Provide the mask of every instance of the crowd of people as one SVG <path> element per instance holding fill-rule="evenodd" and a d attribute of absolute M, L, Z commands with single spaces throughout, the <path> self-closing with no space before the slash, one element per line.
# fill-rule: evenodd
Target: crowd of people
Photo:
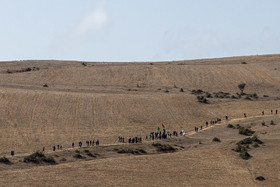
<path fill-rule="evenodd" d="M 153 132 L 153 131 L 148 135 L 146 135 L 146 141 L 150 140 L 163 139 L 171 138 L 172 136 L 174 137 L 178 137 L 178 135 L 177 131 L 174 130 L 172 134 L 168 131 L 166 131 L 166 129 L 164 125 L 162 123 L 162 132 L 160 127 L 157 128 L 157 131 Z M 207 128 L 209 124 L 212 125 L 218 124 L 222 122 L 222 120 L 221 118 L 217 118 L 214 120 L 206 121 L 205 123 L 205 127 Z M 142 143 L 142 138 L 137 136 L 132 138 L 131 137 L 128 139 L 128 143 L 131 144 L 138 143 Z M 94 146 L 94 143 L 97 146 L 99 146 L 99 140 L 97 139 L 96 141 L 92 140 L 88 140 L 86 141 L 85 142 L 86 147 L 93 146 Z M 57 144 L 59 145 L 54 145 L 52 148 L 53 151 L 60 150 L 62 150 L 62 145 L 61 145 Z M 200 130 L 203 130 L 203 125 L 202 125 L 199 127 L 195 126 L 194 130 L 197 132 Z M 125 138 L 120 136 L 118 138 L 118 142 L 125 143 Z M 185 131 L 181 129 L 180 133 L 181 137 L 185 135 Z M 83 144 L 81 140 L 79 143 L 78 141 L 78 147 L 81 148 Z M 272 115 L 274 114 L 274 110 L 270 110 L 270 114 Z M 225 121 L 229 120 L 229 116 L 225 116 Z M 275 112 L 276 116 L 278 114 L 278 110 L 276 108 Z M 243 114 L 244 118 L 247 118 L 247 114 L 245 113 Z M 263 115 L 265 115 L 265 111 L 264 110 L 260 113 Z M 75 144 L 73 141 L 72 146 L 72 148 L 75 148 Z M 11 155 L 13 156 L 14 155 L 14 151 L 11 151 Z M 43 147 L 42 149 L 43 153 L 45 151 L 45 147 Z"/>
<path fill-rule="evenodd" d="M 99 140 L 97 139 L 96 141 L 92 140 L 89 140 L 85 141 L 85 143 L 86 147 L 93 146 L 94 146 L 94 144 L 97 146 L 99 146 Z M 53 151 L 60 150 L 62 150 L 62 145 L 54 145 L 52 148 Z M 81 148 L 83 144 L 83 142 L 81 141 L 78 142 L 78 147 Z M 72 142 L 72 148 L 75 148 L 75 144 L 76 143 Z M 43 147 L 42 149 L 43 153 L 45 151 L 45 147 Z"/>

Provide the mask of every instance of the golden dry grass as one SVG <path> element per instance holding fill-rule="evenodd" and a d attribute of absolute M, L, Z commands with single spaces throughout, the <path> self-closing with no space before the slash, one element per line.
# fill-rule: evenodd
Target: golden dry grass
<path fill-rule="evenodd" d="M 17 155 L 30 153 L 45 146 L 47 152 L 51 152 L 52 146 L 59 144 L 66 148 L 70 148 L 72 142 L 84 141 L 98 138 L 103 145 L 118 144 L 117 137 L 144 136 L 155 129 L 163 122 L 169 131 L 185 129 L 189 131 L 208 120 L 227 115 L 232 119 L 242 117 L 245 111 L 249 117 L 260 115 L 262 110 L 267 110 L 280 108 L 279 92 L 280 86 L 280 55 L 238 57 L 174 62 L 144 63 L 89 63 L 84 67 L 81 62 L 47 61 L 0 62 L 0 117 L 1 133 L 0 156 L 6 156 L 14 149 Z M 193 148 L 170 154 L 136 156 L 117 156 L 95 160 L 70 162 L 53 166 L 44 166 L 21 169 L 16 166 L 12 169 L 2 168 L 0 184 L 11 186 L 32 185 L 36 186 L 41 184 L 57 186 L 87 186 L 91 185 L 98 186 L 130 186 L 134 184 L 138 186 L 159 186 L 163 180 L 167 186 L 248 186 L 261 185 L 252 176 L 248 169 L 256 170 L 258 166 L 260 173 L 266 173 L 268 165 L 279 170 L 274 152 L 270 163 L 256 166 L 259 161 L 253 157 L 250 165 L 237 157 L 231 150 L 224 147 L 214 146 L 210 148 L 204 146 L 200 149 Z M 217 92 L 221 91 L 233 94 L 240 92 L 237 86 L 241 83 L 246 83 L 245 93 L 258 93 L 259 99 L 251 101 L 242 99 L 235 100 L 229 99 L 212 99 L 210 104 L 202 104 L 197 102 L 195 95 L 191 94 L 191 90 L 196 89 L 212 92 Z M 17 70 L 28 67 L 39 67 L 40 71 L 7 74 L 7 70 Z M 205 136 L 196 138 L 209 141 L 217 131 L 205 131 Z M 271 186 L 278 184 L 280 177 L 276 174 L 273 179 L 266 182 Z M 265 158 L 257 151 L 263 149 L 255 149 L 260 161 Z M 275 143 L 272 139 L 271 147 L 265 147 L 266 152 L 272 149 Z M 279 134 L 274 133 L 275 141 L 279 138 Z M 184 88 L 185 92 L 180 92 L 180 88 Z M 42 87 L 46 83 L 50 87 Z M 228 132 L 224 130 L 222 134 Z"/>

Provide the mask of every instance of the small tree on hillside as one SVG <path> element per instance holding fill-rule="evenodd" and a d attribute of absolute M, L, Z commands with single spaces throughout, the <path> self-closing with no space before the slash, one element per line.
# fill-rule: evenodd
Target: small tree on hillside
<path fill-rule="evenodd" d="M 244 83 L 240 84 L 238 86 L 239 90 L 240 88 L 241 94 L 242 96 L 244 93 L 244 91 L 246 84 Z"/>

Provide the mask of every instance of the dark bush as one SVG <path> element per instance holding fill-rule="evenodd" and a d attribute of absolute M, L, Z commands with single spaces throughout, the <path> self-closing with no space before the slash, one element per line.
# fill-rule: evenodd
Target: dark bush
<path fill-rule="evenodd" d="M 212 141 L 215 142 L 221 142 L 221 140 L 219 138 L 215 137 L 214 137 Z"/>
<path fill-rule="evenodd" d="M 257 178 L 256 176 L 256 180 L 260 181 L 264 181 L 266 179 L 262 176 L 258 176 Z"/>
<path fill-rule="evenodd" d="M 248 147 L 244 145 L 240 144 L 237 144 L 237 148 L 236 146 L 235 151 L 240 153 L 245 152 L 248 150 Z"/>
<path fill-rule="evenodd" d="M 79 150 L 75 150 L 75 153 L 80 153 L 80 151 Z"/>
<path fill-rule="evenodd" d="M 180 92 L 184 92 L 184 89 L 182 88 L 181 87 Z"/>
<path fill-rule="evenodd" d="M 247 64 L 247 62 L 243 61 L 245 62 L 240 63 L 243 64 Z"/>
<path fill-rule="evenodd" d="M 160 152 L 165 152 L 163 153 L 171 152 L 175 152 L 176 150 L 176 149 L 169 145 L 163 145 L 159 143 L 153 143 L 152 145 L 157 148 L 157 151 Z"/>
<path fill-rule="evenodd" d="M 63 158 L 59 161 L 63 161 L 64 162 L 68 160 L 65 158 Z"/>
<path fill-rule="evenodd" d="M 262 126 L 266 126 L 265 122 L 263 120 L 262 125 Z"/>
<path fill-rule="evenodd" d="M 275 125 L 274 121 L 272 120 L 271 119 L 270 125 Z"/>
<path fill-rule="evenodd" d="M 76 154 L 72 157 L 79 159 L 85 158 L 83 156 L 78 153 Z"/>
<path fill-rule="evenodd" d="M 263 95 L 263 97 L 270 97 L 267 95 Z"/>
<path fill-rule="evenodd" d="M 242 159 L 247 160 L 252 157 L 246 150 L 245 152 L 241 152 L 239 155 Z"/>
<path fill-rule="evenodd" d="M 252 96 L 253 97 L 256 99 L 258 98 L 258 96 L 255 92 Z"/>
<path fill-rule="evenodd" d="M 45 157 L 41 159 L 43 160 L 41 161 L 51 164 L 56 164 L 56 162 L 53 157 Z"/>
<path fill-rule="evenodd" d="M 252 144 L 253 140 L 249 137 L 247 138 L 246 138 L 238 142 L 237 144 Z"/>
<path fill-rule="evenodd" d="M 19 70 L 9 70 L 5 71 L 8 73 L 20 73 L 32 71 L 37 71 L 41 69 L 38 67 L 26 67 L 28 68 L 23 68 Z"/>
<path fill-rule="evenodd" d="M 231 98 L 234 99 L 239 99 L 239 97 L 232 95 Z"/>
<path fill-rule="evenodd" d="M 216 98 L 230 98 L 229 94 L 230 96 L 230 94 L 225 92 L 219 91 L 221 92 L 214 93 Z"/>
<path fill-rule="evenodd" d="M 206 98 L 213 98 L 213 97 L 210 93 L 206 92 L 205 93 Z"/>
<path fill-rule="evenodd" d="M 10 160 L 9 159 L 5 157 L 1 157 L 0 159 L 0 163 L 7 164 L 7 165 L 11 164 Z"/>
<path fill-rule="evenodd" d="M 25 163 L 29 163 L 31 162 L 37 164 L 44 162 L 47 163 L 52 164 L 56 164 L 56 161 L 51 157 L 46 157 L 42 152 L 38 151 L 36 151 L 36 152 L 28 156 L 24 157 L 24 161 Z"/>
<path fill-rule="evenodd" d="M 92 152 L 87 152 L 87 155 L 90 157 L 97 157 L 91 153 Z"/>
<path fill-rule="evenodd" d="M 259 144 L 263 144 L 263 142 L 259 139 L 258 138 L 256 135 L 252 137 L 252 141 L 253 141 Z"/>
<path fill-rule="evenodd" d="M 208 104 L 208 100 L 203 96 L 197 96 L 197 98 L 198 102 L 206 104 Z"/>
<path fill-rule="evenodd" d="M 239 129 L 239 134 L 249 136 L 253 135 L 255 132 L 255 131 L 250 130 L 252 129 L 242 127 L 240 128 Z"/>
<path fill-rule="evenodd" d="M 122 150 L 118 150 L 116 151 L 120 154 L 147 154 L 147 152 L 145 150 L 141 149 L 134 149 L 136 150 L 130 149 L 125 149 L 127 150 L 123 149 Z"/>
<path fill-rule="evenodd" d="M 231 124 L 229 124 L 228 123 L 227 128 L 230 128 L 235 129 L 235 127 Z"/>
<path fill-rule="evenodd" d="M 237 124 L 236 127 L 238 129 L 243 128 L 245 127 L 240 126 L 240 124 Z"/>
<path fill-rule="evenodd" d="M 192 92 L 190 93 L 198 95 L 200 94 L 203 94 L 205 92 L 199 89 L 197 90 L 192 90 Z"/>
<path fill-rule="evenodd" d="M 253 146 L 254 147 L 256 148 L 259 147 L 258 143 L 254 143 Z"/>

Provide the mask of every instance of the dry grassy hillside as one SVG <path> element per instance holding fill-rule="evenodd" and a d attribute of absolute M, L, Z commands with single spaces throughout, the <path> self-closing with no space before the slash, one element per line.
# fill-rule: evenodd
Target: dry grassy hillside
<path fill-rule="evenodd" d="M 83 65 L 81 62 L 45 61 L 32 61 L 0 62 L 0 107 L 1 143 L 0 148 L 4 154 L 13 149 L 19 152 L 33 151 L 44 146 L 49 150 L 53 144 L 61 144 L 68 148 L 72 142 L 94 138 L 99 138 L 102 143 L 109 144 L 114 143 L 119 135 L 127 137 L 138 135 L 144 136 L 160 124 L 165 123 L 169 130 L 179 129 L 192 130 L 194 126 L 203 123 L 208 120 L 227 115 L 233 117 L 239 117 L 245 112 L 255 114 L 262 108 L 267 109 L 280 107 L 280 101 L 275 101 L 279 96 L 280 82 L 279 78 L 280 62 L 280 55 L 265 56 L 239 57 L 230 58 L 173 62 L 145 63 L 87 63 Z M 241 83 L 247 83 L 245 92 L 258 94 L 260 98 L 254 101 L 250 101 L 242 99 L 235 100 L 227 99 L 214 99 L 211 104 L 204 104 L 198 103 L 195 95 L 191 94 L 191 90 L 196 89 L 212 92 L 224 91 L 233 94 L 240 91 L 237 86 Z M 29 67 L 35 67 L 39 69 L 24 72 L 16 72 Z M 186 92 L 179 92 L 181 87 Z M 49 87 L 42 87 L 45 83 Z M 270 97 L 263 98 L 263 94 Z"/>
<path fill-rule="evenodd" d="M 261 56 L 237 57 L 186 61 L 134 63 L 107 63 L 55 61 L 30 61 L 0 62 L 0 156 L 7 156 L 13 149 L 18 157 L 14 158 L 14 162 L 20 162 L 11 168 L 0 165 L 1 176 L 0 185 L 17 186 L 21 184 L 28 186 L 44 184 L 48 186 L 91 185 L 101 186 L 106 185 L 124 185 L 129 186 L 133 183 L 138 186 L 147 186 L 154 181 L 159 182 L 164 177 L 166 186 L 260 186 L 253 178 L 259 173 L 263 174 L 267 171 L 267 167 L 277 162 L 275 151 L 269 156 L 263 154 L 279 148 L 277 144 L 279 140 L 279 127 L 272 127 L 269 132 L 265 127 L 255 127 L 257 131 L 267 143 L 262 149 L 257 149 L 252 151 L 255 156 L 250 162 L 242 162 L 230 149 L 241 137 L 228 132 L 227 127 L 192 136 L 193 142 L 183 138 L 170 141 L 175 145 L 181 143 L 185 150 L 174 153 L 155 155 L 143 155 L 138 157 L 130 156 L 117 156 L 113 154 L 111 146 L 119 145 L 117 137 L 145 136 L 164 123 L 168 131 L 179 130 L 183 129 L 188 132 L 210 120 L 227 115 L 232 119 L 243 117 L 243 112 L 247 113 L 248 117 L 261 115 L 262 110 L 280 109 L 280 55 L 267 55 Z M 102 148 L 100 148 L 101 159 L 95 160 L 72 162 L 73 157 L 68 155 L 70 162 L 53 166 L 42 166 L 34 168 L 20 163 L 21 157 L 45 146 L 47 153 L 53 154 L 51 150 L 53 145 L 61 144 L 64 148 L 70 148 L 72 142 L 85 141 L 99 138 L 101 145 L 106 145 L 109 155 L 102 155 Z M 280 179 L 278 175 L 272 172 L 265 176 L 271 176 L 266 183 L 272 186 L 279 184 Z M 218 135 L 227 140 L 220 147 L 210 142 L 214 135 Z M 207 104 L 198 102 L 197 96 L 211 94 Z M 238 98 L 236 93 L 241 93 L 237 86 L 242 83 L 246 84 L 244 92 L 248 94 Z M 191 91 L 199 89 L 205 92 L 201 94 L 195 94 Z M 256 118 L 252 118 L 247 124 L 255 123 Z M 278 165 L 274 164 L 272 170 L 277 171 Z M 143 147 L 148 149 L 150 145 L 146 142 Z M 216 92 L 223 92 L 221 97 L 217 96 Z M 196 145 L 199 140 L 207 143 Z M 57 156 L 64 156 L 69 152 L 61 153 Z M 86 177 L 96 178 L 93 182 Z M 26 173 L 31 175 L 27 180 Z M 158 162 L 166 163 L 158 166 Z M 91 174 L 85 176 L 84 171 Z M 264 164 L 258 166 L 259 161 Z"/>

